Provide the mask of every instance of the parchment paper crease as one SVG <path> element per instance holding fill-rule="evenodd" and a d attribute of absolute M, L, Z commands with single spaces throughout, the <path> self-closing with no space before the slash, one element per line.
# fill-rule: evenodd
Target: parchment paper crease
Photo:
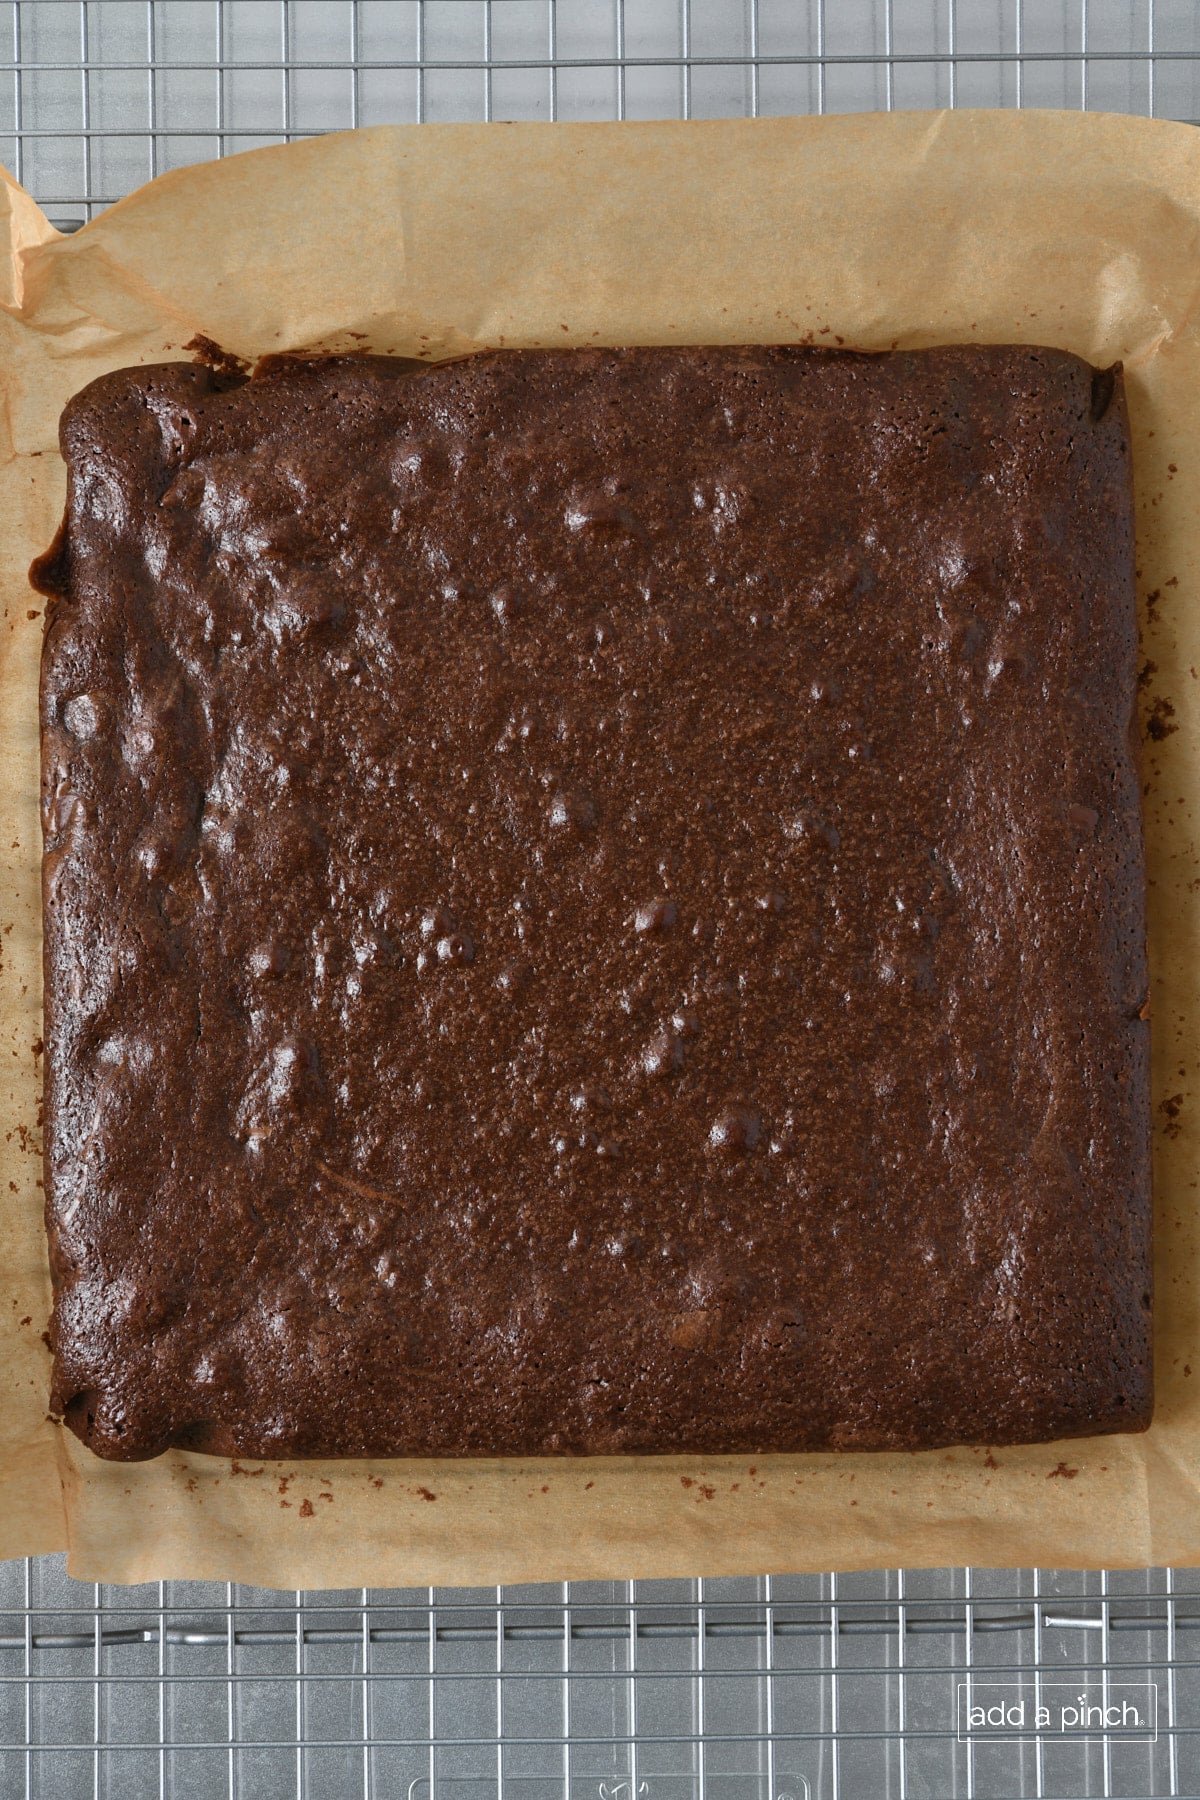
<path fill-rule="evenodd" d="M 6 176 L 0 189 L 8 249 L 0 258 L 0 954 L 4 1132 L 0 1133 L 0 1555 L 69 1547 L 72 1573 L 90 1578 L 219 1577 L 286 1587 L 488 1582 L 956 1563 L 1089 1566 L 1200 1562 L 1200 1263 L 1196 1099 L 1200 1014 L 1200 678 L 1200 134 L 1189 127 L 1099 115 L 954 113 L 721 123 L 384 128 L 256 152 L 167 175 L 65 239 Z M 1041 342 L 1127 366 L 1135 443 L 1144 640 L 1156 1106 L 1158 1413 L 1152 1432 L 1017 1451 L 741 1459 L 245 1466 L 178 1454 L 133 1468 L 101 1464 L 45 1417 L 48 1280 L 41 1225 L 36 675 L 43 619 L 25 570 L 56 529 L 64 494 L 55 425 L 67 396 L 110 367 L 173 356 L 196 331 L 243 355 L 317 344 L 439 356 L 489 345 L 809 340 L 868 348 L 968 340 Z"/>

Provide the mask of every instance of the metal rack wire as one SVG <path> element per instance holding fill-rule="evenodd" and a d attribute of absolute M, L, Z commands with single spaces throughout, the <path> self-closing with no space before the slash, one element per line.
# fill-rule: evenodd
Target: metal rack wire
<path fill-rule="evenodd" d="M 513 1800 L 857 1800 L 861 1797 L 1200 1795 L 1200 1573 L 954 1570 L 486 1590 L 284 1594 L 194 1582 L 118 1590 L 70 1582 L 57 1557 L 0 1566 L 0 1797 L 149 1796 L 506 1797 Z M 0 0 L 0 157 L 59 224 L 72 229 L 152 175 L 187 162 L 357 124 L 435 119 L 696 117 L 953 105 L 1085 106 L 1200 122 L 1200 24 L 1194 0 Z M 999 1682 L 1015 1704 L 1080 1692 L 1101 1702 L 1156 1687 L 1156 1734 L 1122 1725 L 1096 1734 L 1057 1723 L 1010 1739 L 971 1725 L 963 1704 Z"/>
<path fill-rule="evenodd" d="M 1200 116 L 1200 39 L 1193 0 L 0 0 L 0 157 L 57 220 L 80 221 L 164 169 L 249 147 L 364 124 L 442 119 L 716 116 L 964 105 L 1086 106 L 1196 121 Z"/>
<path fill-rule="evenodd" d="M 1095 1576 L 1033 1571 L 943 1571 L 475 1590 L 289 1595 L 199 1583 L 101 1591 L 68 1581 L 54 1558 L 7 1567 L 0 1588 L 0 1793 L 151 1795 L 499 1795 L 524 1800 L 701 1795 L 746 1800 L 833 1796 L 1183 1795 L 1200 1793 L 1200 1579 L 1154 1571 Z M 1008 1737 L 969 1728 L 965 1703 L 995 1700 L 1047 1706 L 1046 1728 Z M 1137 1708 L 1138 1720 L 1100 1734 L 1063 1724 L 1063 1696 Z"/>

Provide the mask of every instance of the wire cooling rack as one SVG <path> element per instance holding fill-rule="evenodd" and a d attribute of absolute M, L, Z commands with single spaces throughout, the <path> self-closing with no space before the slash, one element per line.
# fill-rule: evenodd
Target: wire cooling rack
<path fill-rule="evenodd" d="M 361 124 L 452 119 L 581 119 L 740 115 L 947 106 L 1093 107 L 1195 121 L 1200 118 L 1200 34 L 1193 0 L 240 0 L 0 0 L 0 156 L 58 222 L 80 222 L 162 170 L 244 148 Z"/>
<path fill-rule="evenodd" d="M 942 1800 L 946 1797 L 1200 1795 L 1200 1573 L 958 1570 L 486 1590 L 285 1594 L 193 1582 L 121 1590 L 71 1582 L 57 1557 L 0 1566 L 0 1799 L 160 1796 L 393 1800 Z M 1192 0 L 483 0 L 0 0 L 0 156 L 60 225 L 72 229 L 152 175 L 190 161 L 357 124 L 445 119 L 717 116 L 953 105 L 1089 107 L 1200 121 L 1200 22 Z M 1009 1727 L 972 1722 L 1000 1705 Z"/>
<path fill-rule="evenodd" d="M 521 1800 L 879 1800 L 883 1797 L 1200 1795 L 1200 1576 L 1155 1570 L 1106 1575 L 970 1570 L 463 1590 L 285 1594 L 199 1583 L 102 1590 L 69 1581 L 54 1557 L 0 1573 L 0 1744 L 0 1794 L 51 1796 L 245 1796 L 266 1800 L 300 1795 Z M 967 1708 L 999 1705 L 1042 1730 L 973 1727 Z M 1100 1707 L 1116 1726 L 1099 1730 Z"/>

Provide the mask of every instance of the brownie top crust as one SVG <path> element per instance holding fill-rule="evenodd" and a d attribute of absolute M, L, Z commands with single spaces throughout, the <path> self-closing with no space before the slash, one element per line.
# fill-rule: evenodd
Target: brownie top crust
<path fill-rule="evenodd" d="M 249 381 L 184 363 L 117 371 L 73 399 L 62 422 L 70 495 L 62 534 L 35 574 L 50 594 L 43 666 L 47 1212 L 56 1292 L 54 1406 L 100 1455 L 128 1460 L 177 1445 L 243 1456 L 775 1451 L 1015 1442 L 1143 1427 L 1151 1407 L 1148 1041 L 1129 443 L 1120 375 L 1043 348 L 967 347 L 873 355 L 768 347 L 494 353 L 420 370 L 384 359 L 273 360 Z"/>

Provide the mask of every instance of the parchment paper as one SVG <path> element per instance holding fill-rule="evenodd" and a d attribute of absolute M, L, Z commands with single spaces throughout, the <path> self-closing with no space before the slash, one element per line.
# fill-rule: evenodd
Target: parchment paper
<path fill-rule="evenodd" d="M 1097 115 L 949 113 L 747 122 L 377 129 L 256 152 L 163 177 L 65 239 L 7 176 L 0 188 L 8 251 L 0 256 L 0 1107 L 0 1555 L 69 1547 L 71 1572 L 90 1578 L 218 1577 L 288 1587 L 481 1582 L 945 1564 L 1112 1566 L 1200 1562 L 1200 1265 L 1196 1083 L 1200 1060 L 1200 677 L 1200 134 L 1189 127 Z M 814 340 L 868 348 L 961 341 L 1034 341 L 1127 365 L 1135 446 L 1144 642 L 1156 1114 L 1158 1413 L 1151 1432 L 1016 1451 L 746 1458 L 245 1466 L 181 1453 L 128 1468 L 99 1462 L 45 1416 L 49 1285 L 41 1223 L 36 675 L 43 619 L 25 570 L 56 529 L 65 493 L 55 425 L 67 396 L 108 368 L 176 355 L 196 331 L 243 355 L 315 345 L 441 356 L 490 345 Z"/>

